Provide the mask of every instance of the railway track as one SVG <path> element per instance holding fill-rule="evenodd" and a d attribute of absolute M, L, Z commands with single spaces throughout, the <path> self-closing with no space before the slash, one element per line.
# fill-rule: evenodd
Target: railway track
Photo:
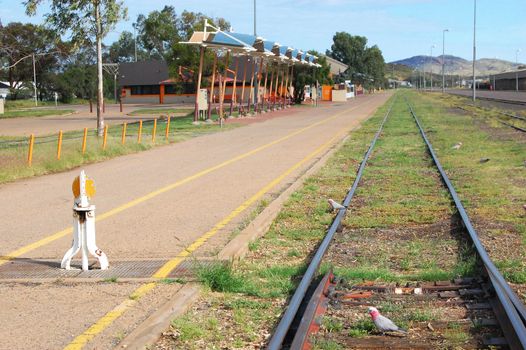
<path fill-rule="evenodd" d="M 515 349 L 526 349 L 526 308 L 506 281 L 486 252 L 451 182 L 443 169 L 425 132 L 421 123 L 410 104 L 406 101 L 408 110 L 416 125 L 436 169 L 453 202 L 461 224 L 474 249 L 477 259 L 481 266 L 481 274 L 473 278 L 461 278 L 450 281 L 427 282 L 417 281 L 402 285 L 390 283 L 349 283 L 334 275 L 331 269 L 319 280 L 319 269 L 332 244 L 342 227 L 342 221 L 361 181 L 364 170 L 393 108 L 394 102 L 389 107 L 361 163 L 355 180 L 342 203 L 345 208 L 339 210 L 305 272 L 269 342 L 268 349 L 275 350 L 283 348 L 298 349 L 311 349 L 313 337 L 320 327 L 320 321 L 323 315 L 334 315 L 358 307 L 377 305 L 379 302 L 388 300 L 397 305 L 410 305 L 415 308 L 424 307 L 452 311 L 462 309 L 472 321 L 470 324 L 459 324 L 459 327 L 474 327 L 482 333 L 492 334 L 468 346 L 474 348 L 486 346 Z M 338 341 L 345 344 L 345 348 L 431 349 L 440 347 L 440 342 L 419 342 L 409 337 L 390 337 L 384 336 L 360 338 L 346 336 Z M 445 325 L 428 323 L 426 327 L 433 329 Z"/>
<path fill-rule="evenodd" d="M 468 104 L 468 106 L 499 114 L 512 119 L 524 122 L 526 122 L 526 118 L 507 112 L 493 110 L 485 107 L 473 105 L 474 104 Z M 508 123 L 508 122 L 501 119 L 498 119 L 499 123 L 500 123 L 521 132 L 526 132 L 526 128 L 525 127 L 521 127 Z M 461 106 L 457 106 L 458 108 L 463 110 L 466 111 L 471 111 Z"/>
<path fill-rule="evenodd" d="M 504 99 L 493 98 L 487 97 L 483 97 L 477 96 L 477 99 L 495 102 L 507 104 L 518 105 L 526 105 L 526 103 L 525 101 L 521 101 Z"/>

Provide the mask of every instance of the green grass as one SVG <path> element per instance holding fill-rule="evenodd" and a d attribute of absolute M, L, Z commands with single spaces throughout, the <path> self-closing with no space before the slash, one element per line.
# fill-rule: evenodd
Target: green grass
<path fill-rule="evenodd" d="M 0 114 L 0 119 L 12 118 L 27 117 L 38 117 L 49 116 L 69 114 L 74 112 L 74 110 L 68 109 L 29 109 L 27 110 L 14 110 L 16 111 L 7 110 L 2 114 Z"/>
<path fill-rule="evenodd" d="M 133 116 L 140 115 L 167 115 L 184 113 L 186 115 L 193 115 L 193 109 L 191 108 L 146 108 L 142 109 L 138 109 L 128 114 Z"/>
<path fill-rule="evenodd" d="M 9 100 L 5 101 L 5 106 L 6 110 L 13 110 L 22 109 L 35 108 L 35 103 L 33 99 L 24 99 L 20 100 Z M 59 102 L 58 101 L 58 105 L 62 106 L 69 105 L 88 104 L 89 100 L 75 98 L 71 102 L 66 104 Z M 50 107 L 51 106 L 55 106 L 55 101 L 38 101 L 38 106 L 36 108 L 44 106 Z"/>
<path fill-rule="evenodd" d="M 64 132 L 60 161 L 56 159 L 58 135 L 51 135 L 36 137 L 33 152 L 33 162 L 31 167 L 27 166 L 28 138 L 0 137 L 0 184 L 22 178 L 64 171 L 86 164 L 102 161 L 123 155 L 134 153 L 150 149 L 154 147 L 182 141 L 198 136 L 237 128 L 239 124 L 226 124 L 221 128 L 214 124 L 192 125 L 192 117 L 180 117 L 171 119 L 169 138 L 165 139 L 166 120 L 159 120 L 157 124 L 155 143 L 152 139 L 153 129 L 153 120 L 144 121 L 141 136 L 141 144 L 138 143 L 138 123 L 127 124 L 125 143 L 121 143 L 122 125 L 109 125 L 106 149 L 102 150 L 102 137 L 97 137 L 95 129 L 90 129 L 88 133 L 86 152 L 82 154 L 82 141 L 83 131 Z"/>
<path fill-rule="evenodd" d="M 111 278 L 107 278 L 103 280 L 103 282 L 110 283 L 115 283 L 119 280 L 118 279 L 117 277 L 109 277 Z"/>
<path fill-rule="evenodd" d="M 348 333 L 350 337 L 362 337 L 371 333 L 375 331 L 376 329 L 375 325 L 374 324 L 370 318 L 364 318 L 366 319 L 362 319 L 352 322 L 349 329 L 349 333 Z"/>
<path fill-rule="evenodd" d="M 333 340 L 317 339 L 316 340 L 313 345 L 313 349 L 316 350 L 342 350 L 345 348 L 344 347 Z"/>
<path fill-rule="evenodd" d="M 197 272 L 198 280 L 213 291 L 222 292 L 228 292 L 235 293 L 240 292 L 246 289 L 245 281 L 243 277 L 234 273 L 231 265 L 224 264 L 219 262 L 208 265 L 203 265 L 197 268 Z"/>

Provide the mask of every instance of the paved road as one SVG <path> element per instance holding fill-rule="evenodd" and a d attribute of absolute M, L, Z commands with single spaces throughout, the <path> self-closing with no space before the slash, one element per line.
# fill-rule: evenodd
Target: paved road
<path fill-rule="evenodd" d="M 74 105 L 72 106 L 58 106 L 62 109 L 73 109 L 74 113 L 69 115 L 19 118 L 8 118 L 0 119 L 0 136 L 27 136 L 33 133 L 38 136 L 56 133 L 60 130 L 64 131 L 81 130 L 85 127 L 92 128 L 96 127 L 96 119 L 95 105 L 92 113 L 89 112 L 89 105 Z M 123 105 L 123 112 L 120 112 L 119 105 L 109 104 L 106 107 L 104 116 L 107 124 L 111 125 L 151 118 L 153 116 L 128 116 L 127 114 L 139 109 L 150 108 L 162 108 L 183 107 L 179 105 Z M 43 109 L 52 107 L 41 107 Z M 185 108 L 189 108 L 186 104 Z"/>
<path fill-rule="evenodd" d="M 83 169 L 96 181 L 97 194 L 93 201 L 97 206 L 97 243 L 108 255 L 110 261 L 172 259 L 196 242 L 202 242 L 203 233 L 208 236 L 208 241 L 192 255 L 199 256 L 214 256 L 229 239 L 230 232 L 246 218 L 254 205 L 249 198 L 277 192 L 297 177 L 348 131 L 355 127 L 388 99 L 390 93 L 360 97 L 347 103 L 322 105 L 318 108 L 301 107 L 278 112 L 279 117 L 221 133 L 213 134 L 88 166 Z M 0 328 L 1 348 L 18 349 L 26 348 L 55 349 L 64 347 L 74 339 L 78 341 L 90 340 L 86 348 L 107 349 L 162 303 L 176 292 L 178 286 L 159 284 L 141 298 L 129 298 L 131 293 L 150 290 L 138 281 L 111 283 L 78 283 L 61 279 L 57 281 L 33 283 L 0 283 L 0 320 L 4 326 Z M 26 260 L 51 259 L 58 262 L 69 246 L 71 239 L 71 180 L 78 174 L 77 170 L 0 185 L 0 198 L 8 199 L 0 202 L 0 208 L 4 214 L 0 231 L 0 255 L 17 256 L 14 261 L 0 261 L 0 272 Z M 97 321 L 111 310 L 120 310 L 123 306 L 127 311 L 113 322 Z M 76 339 L 93 324 L 98 325 L 85 336 Z"/>

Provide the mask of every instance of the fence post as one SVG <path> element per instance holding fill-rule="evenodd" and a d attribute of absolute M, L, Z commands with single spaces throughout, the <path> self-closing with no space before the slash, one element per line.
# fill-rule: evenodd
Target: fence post
<path fill-rule="evenodd" d="M 142 131 L 142 125 L 143 123 L 141 119 L 139 122 L 138 136 L 137 141 L 138 145 L 139 144 L 141 143 Z"/>
<path fill-rule="evenodd" d="M 127 124 L 125 121 L 122 125 L 122 129 L 121 144 L 123 145 L 125 144 L 126 136 L 126 130 Z"/>
<path fill-rule="evenodd" d="M 169 135 L 170 123 L 171 117 L 169 114 L 167 117 L 167 121 L 165 133 L 165 137 L 168 141 Z"/>
<path fill-rule="evenodd" d="M 152 133 L 152 142 L 155 143 L 156 134 L 157 124 L 157 118 L 155 118 L 154 121 Z"/>
<path fill-rule="evenodd" d="M 84 128 L 83 138 L 82 145 L 82 154 L 84 154 L 86 149 L 87 137 L 88 128 Z"/>
<path fill-rule="evenodd" d="M 106 124 L 104 129 L 103 140 L 102 149 L 104 150 L 106 149 L 107 141 L 107 137 L 109 125 L 107 124 Z"/>
<path fill-rule="evenodd" d="M 122 113 L 123 112 L 122 99 L 118 102 L 120 102 L 120 112 Z"/>
<path fill-rule="evenodd" d="M 28 161 L 28 166 L 31 167 L 32 165 L 33 150 L 34 144 L 34 134 L 31 134 L 29 140 L 29 145 L 28 156 L 27 163 Z"/>
<path fill-rule="evenodd" d="M 60 160 L 61 154 L 62 140 L 63 134 L 62 130 L 60 130 L 58 135 L 57 152 L 57 160 Z"/>

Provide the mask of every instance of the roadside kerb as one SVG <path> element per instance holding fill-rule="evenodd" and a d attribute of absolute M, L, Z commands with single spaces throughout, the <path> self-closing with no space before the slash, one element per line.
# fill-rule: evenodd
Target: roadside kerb
<path fill-rule="evenodd" d="M 292 183 L 286 188 L 241 232 L 226 245 L 218 254 L 218 260 L 238 261 L 244 258 L 249 249 L 249 244 L 265 234 L 276 217 L 282 209 L 283 205 L 293 192 L 303 185 L 304 181 L 320 169 L 327 161 L 343 144 L 349 137 L 349 133 L 357 130 L 362 126 L 360 124 L 350 129 L 337 139 L 333 143 L 317 160 Z M 198 298 L 201 290 L 200 284 L 190 283 L 182 287 L 175 295 L 174 298 L 166 303 L 121 341 L 118 346 L 127 349 L 143 350 L 156 343 L 173 319 L 183 314 L 187 311 Z M 367 115 L 366 119 L 370 118 L 376 111 L 373 111 Z"/>

